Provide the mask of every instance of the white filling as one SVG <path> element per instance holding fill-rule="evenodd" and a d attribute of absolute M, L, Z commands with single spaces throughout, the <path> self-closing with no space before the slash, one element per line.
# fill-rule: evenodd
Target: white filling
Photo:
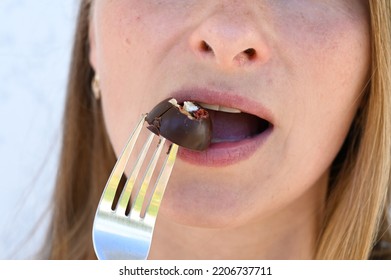
<path fill-rule="evenodd" d="M 194 120 L 194 118 L 191 113 L 196 111 L 200 108 L 193 103 L 189 101 L 185 101 L 183 106 L 179 105 L 176 99 L 174 98 L 173 98 L 168 101 L 170 103 L 179 109 L 180 112 L 185 115 L 189 118 L 193 120 Z"/>
<path fill-rule="evenodd" d="M 226 107 L 215 104 L 210 104 L 198 102 L 199 105 L 206 109 L 230 113 L 241 113 L 241 110 L 234 108 Z M 178 104 L 176 99 L 173 98 L 169 100 L 169 102 L 181 110 L 181 111 L 187 115 L 186 112 L 190 113 L 196 111 L 200 108 L 199 107 L 193 103 L 189 101 L 185 101 L 183 107 L 182 107 Z"/>
<path fill-rule="evenodd" d="M 198 110 L 200 108 L 193 103 L 189 101 L 185 101 L 183 107 L 183 109 L 189 112 L 194 112 Z"/>
<path fill-rule="evenodd" d="M 176 99 L 174 98 L 173 98 L 168 101 L 168 102 L 175 106 L 179 108 L 180 107 L 179 104 L 178 104 Z"/>

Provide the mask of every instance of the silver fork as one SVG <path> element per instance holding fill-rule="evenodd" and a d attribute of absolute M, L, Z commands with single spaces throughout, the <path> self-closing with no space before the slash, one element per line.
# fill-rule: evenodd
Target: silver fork
<path fill-rule="evenodd" d="M 137 195 L 128 215 L 126 213 L 131 194 L 137 178 L 155 134 L 151 133 L 144 145 L 135 163 L 133 164 L 132 171 L 124 187 L 114 211 L 112 207 L 116 192 L 130 156 L 137 140 L 143 127 L 145 114 L 140 120 L 137 126 L 132 133 L 109 178 L 106 185 L 96 212 L 92 232 L 94 249 L 98 259 L 109 259 L 113 260 L 118 259 L 146 259 L 149 252 L 153 234 L 156 219 L 163 195 L 171 173 L 175 161 L 178 148 L 177 144 L 172 144 L 167 154 L 164 162 L 153 189 L 153 195 L 147 203 L 147 207 L 144 216 L 142 216 L 142 210 L 147 190 L 151 180 L 153 172 L 156 167 L 157 162 L 164 146 L 165 138 L 160 137 L 159 142 L 148 165 L 146 172 L 144 173 L 140 189 Z"/>

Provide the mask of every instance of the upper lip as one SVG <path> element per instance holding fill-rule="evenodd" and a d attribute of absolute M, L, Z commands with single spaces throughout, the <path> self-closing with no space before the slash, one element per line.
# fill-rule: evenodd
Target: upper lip
<path fill-rule="evenodd" d="M 243 112 L 254 115 L 269 122 L 270 124 L 274 124 L 274 118 L 272 112 L 260 102 L 249 98 L 243 95 L 231 92 L 223 91 L 218 91 L 205 88 L 191 88 L 187 89 L 182 89 L 171 93 L 171 97 L 175 98 L 179 103 L 186 101 L 190 101 L 221 105 L 221 106 L 233 108 L 241 110 Z"/>

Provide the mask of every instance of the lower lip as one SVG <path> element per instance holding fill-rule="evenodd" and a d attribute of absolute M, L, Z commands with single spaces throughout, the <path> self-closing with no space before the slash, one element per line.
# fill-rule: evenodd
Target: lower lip
<path fill-rule="evenodd" d="M 271 127 L 255 137 L 235 142 L 229 142 L 213 143 L 206 151 L 194 151 L 184 148 L 180 148 L 178 152 L 178 158 L 190 164 L 212 167 L 221 167 L 236 164 L 249 158 L 259 149 L 264 145 L 272 132 L 273 128 Z"/>

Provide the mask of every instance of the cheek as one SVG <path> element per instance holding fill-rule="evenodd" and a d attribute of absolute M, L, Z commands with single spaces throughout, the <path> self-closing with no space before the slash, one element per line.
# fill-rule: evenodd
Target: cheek
<path fill-rule="evenodd" d="M 276 30 L 281 35 L 276 45 L 281 56 L 287 60 L 291 60 L 296 68 L 299 63 L 299 70 L 302 64 L 312 65 L 314 69 L 321 73 L 331 67 L 334 67 L 334 72 L 336 73 L 350 66 L 360 69 L 368 67 L 370 50 L 369 41 L 369 17 L 367 9 L 361 0 L 357 0 L 355 4 L 348 5 L 347 1 L 330 1 L 335 3 L 326 3 L 309 4 L 304 1 L 293 0 L 290 10 L 286 9 L 273 19 Z M 355 68 L 353 73 L 358 71 Z M 351 72 L 344 71 L 347 74 Z"/>
<path fill-rule="evenodd" d="M 96 44 L 95 48 L 96 60 L 96 70 L 100 77 L 101 83 L 102 96 L 101 100 L 105 124 L 114 149 L 118 156 L 121 150 L 136 122 L 142 114 L 147 112 L 150 106 L 146 99 L 150 98 L 144 93 L 148 88 L 148 80 L 145 75 L 150 64 L 144 60 L 146 50 L 142 43 L 138 43 L 134 38 L 141 38 L 143 29 L 139 21 L 140 19 L 137 13 L 137 9 L 130 9 L 128 1 L 113 1 L 117 3 L 109 1 L 97 1 L 95 13 L 95 36 Z"/>
<path fill-rule="evenodd" d="M 280 102 L 285 106 L 290 105 L 290 115 L 286 115 L 281 140 L 281 152 L 289 162 L 287 166 L 295 166 L 295 173 L 304 178 L 309 178 L 314 182 L 318 175 L 324 173 L 329 167 L 342 145 L 360 103 L 361 97 L 368 79 L 370 64 L 369 28 L 365 15 L 363 14 L 355 18 L 342 15 L 336 18 L 332 17 L 324 18 L 320 15 L 309 18 L 297 19 L 288 24 L 279 27 L 285 41 L 280 42 L 280 55 L 286 63 L 286 72 L 289 77 L 290 89 L 288 96 L 286 92 L 281 93 L 280 100 L 284 95 L 288 101 Z"/>
<path fill-rule="evenodd" d="M 130 70 L 128 65 L 136 65 L 141 66 L 141 63 L 137 64 L 136 56 L 131 54 L 136 52 L 135 48 L 137 48 L 135 41 L 128 35 L 132 33 L 134 38 L 138 38 L 137 18 L 136 14 L 131 13 L 132 10 L 124 12 L 121 5 L 105 4 L 96 8 L 95 20 L 96 32 L 96 53 L 98 69 L 100 76 L 115 77 L 122 77 L 127 76 L 128 78 L 137 73 L 136 71 L 127 75 L 122 70 Z"/>

